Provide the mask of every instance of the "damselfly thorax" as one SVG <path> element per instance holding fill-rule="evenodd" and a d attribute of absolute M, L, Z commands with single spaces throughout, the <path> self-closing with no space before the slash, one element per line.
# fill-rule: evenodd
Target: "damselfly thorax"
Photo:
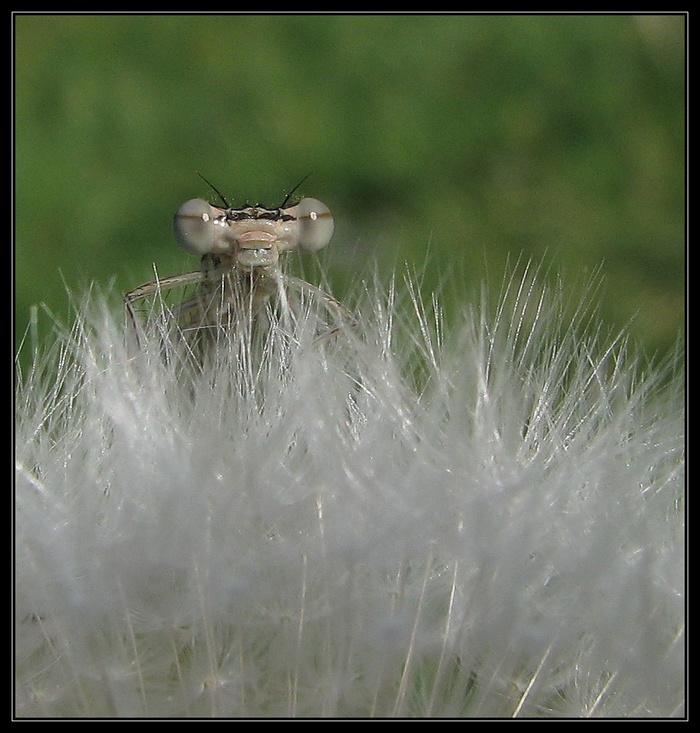
<path fill-rule="evenodd" d="M 320 334 L 336 331 L 354 320 L 350 313 L 338 302 L 319 288 L 303 280 L 283 273 L 280 264 L 280 257 L 291 250 L 306 253 L 316 252 L 328 244 L 334 229 L 333 219 L 327 206 L 314 198 L 304 198 L 295 205 L 287 207 L 288 196 L 280 207 L 270 209 L 257 205 L 234 208 L 219 194 L 225 207 L 215 206 L 201 199 L 193 199 L 182 205 L 175 215 L 173 224 L 176 240 L 187 252 L 201 256 L 200 270 L 155 280 L 138 287 L 125 295 L 126 306 L 133 323 L 137 325 L 136 304 L 145 299 L 159 300 L 164 306 L 167 292 L 196 286 L 196 292 L 180 303 L 167 305 L 167 313 L 172 316 L 181 334 L 187 339 L 209 332 L 235 328 L 268 307 L 270 299 L 274 299 L 282 321 L 293 319 L 295 306 L 303 301 L 307 308 L 312 308 L 321 325 Z"/>

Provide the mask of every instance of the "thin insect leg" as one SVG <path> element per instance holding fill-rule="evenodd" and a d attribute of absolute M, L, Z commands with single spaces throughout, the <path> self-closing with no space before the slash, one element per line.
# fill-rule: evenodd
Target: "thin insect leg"
<path fill-rule="evenodd" d="M 344 306 L 337 300 L 318 287 L 311 284 L 304 280 L 288 275 L 284 275 L 283 277 L 288 286 L 294 287 L 301 292 L 305 292 L 315 300 L 320 302 L 328 313 L 332 315 L 337 325 L 327 334 L 323 334 L 323 336 L 330 335 L 339 331 L 346 327 L 356 327 L 358 324 L 356 317 Z"/>
<path fill-rule="evenodd" d="M 167 291 L 174 288 L 189 285 L 201 283 L 204 275 L 200 272 L 192 272 L 155 280 L 140 286 L 124 295 L 124 300 L 129 322 L 137 340 L 137 345 L 140 346 L 139 335 L 140 326 L 133 305 L 138 301 L 144 298 Z"/>
<path fill-rule="evenodd" d="M 127 293 L 124 297 L 127 302 L 131 303 L 160 291 L 166 291 L 175 287 L 201 283 L 204 277 L 201 271 L 197 271 L 172 276 L 160 279 L 160 278 L 140 286 Z"/>

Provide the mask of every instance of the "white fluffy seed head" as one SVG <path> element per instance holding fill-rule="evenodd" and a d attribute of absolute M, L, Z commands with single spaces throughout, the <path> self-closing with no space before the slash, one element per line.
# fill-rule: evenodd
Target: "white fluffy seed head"
<path fill-rule="evenodd" d="M 443 332 L 418 302 L 412 318 L 381 292 L 359 304 L 356 331 L 313 345 L 314 311 L 298 312 L 294 338 L 279 324 L 256 346 L 247 331 L 234 332 L 207 366 L 192 370 L 186 354 L 162 341 L 162 327 L 143 334 L 137 351 L 125 336 L 121 322 L 92 303 L 81 307 L 73 331 L 63 331 L 23 377 L 17 394 L 16 593 L 17 712 L 28 717 L 332 717 L 669 716 L 683 714 L 684 690 L 683 408 L 680 378 L 672 377 L 662 390 L 655 370 L 642 379 L 621 341 L 611 344 L 562 321 L 559 296 L 511 280 L 507 304 L 497 317 L 477 308 L 460 326 Z"/>

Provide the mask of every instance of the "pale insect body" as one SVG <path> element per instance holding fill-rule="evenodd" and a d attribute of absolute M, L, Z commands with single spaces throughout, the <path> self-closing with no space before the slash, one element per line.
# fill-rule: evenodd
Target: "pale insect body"
<path fill-rule="evenodd" d="M 225 326 L 233 327 L 242 320 L 246 313 L 257 313 L 273 296 L 277 296 L 284 314 L 290 314 L 287 290 L 295 290 L 318 305 L 316 309 L 325 314 L 323 321 L 331 321 L 327 331 L 334 332 L 343 324 L 351 323 L 354 319 L 342 305 L 318 288 L 302 280 L 283 274 L 280 268 L 280 255 L 289 251 L 316 252 L 328 244 L 334 229 L 333 218 L 327 206 L 314 198 L 304 198 L 295 205 L 287 207 L 289 194 L 280 207 L 270 209 L 257 205 L 234 208 L 219 194 L 225 207 L 214 206 L 202 199 L 192 199 L 183 204 L 175 215 L 173 225 L 176 240 L 187 252 L 201 256 L 200 271 L 177 275 L 147 283 L 126 294 L 125 299 L 127 309 L 133 323 L 137 323 L 133 305 L 141 299 L 162 294 L 172 289 L 195 285 L 199 287 L 196 295 L 171 309 L 181 332 L 192 334 Z"/>

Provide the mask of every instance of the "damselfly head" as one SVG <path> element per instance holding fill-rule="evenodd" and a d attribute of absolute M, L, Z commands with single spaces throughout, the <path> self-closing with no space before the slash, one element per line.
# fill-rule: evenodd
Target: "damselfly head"
<path fill-rule="evenodd" d="M 276 263 L 278 252 L 298 250 L 305 253 L 318 251 L 328 244 L 334 229 L 333 218 L 327 206 L 314 198 L 305 198 L 290 208 L 269 209 L 258 206 L 247 206 L 240 209 L 215 207 L 202 199 L 191 199 L 180 207 L 174 217 L 174 233 L 177 241 L 188 253 L 201 256 L 205 254 L 228 254 L 236 256 L 240 263 L 246 267 L 264 266 Z M 250 256 L 253 249 L 259 252 L 257 257 Z"/>

